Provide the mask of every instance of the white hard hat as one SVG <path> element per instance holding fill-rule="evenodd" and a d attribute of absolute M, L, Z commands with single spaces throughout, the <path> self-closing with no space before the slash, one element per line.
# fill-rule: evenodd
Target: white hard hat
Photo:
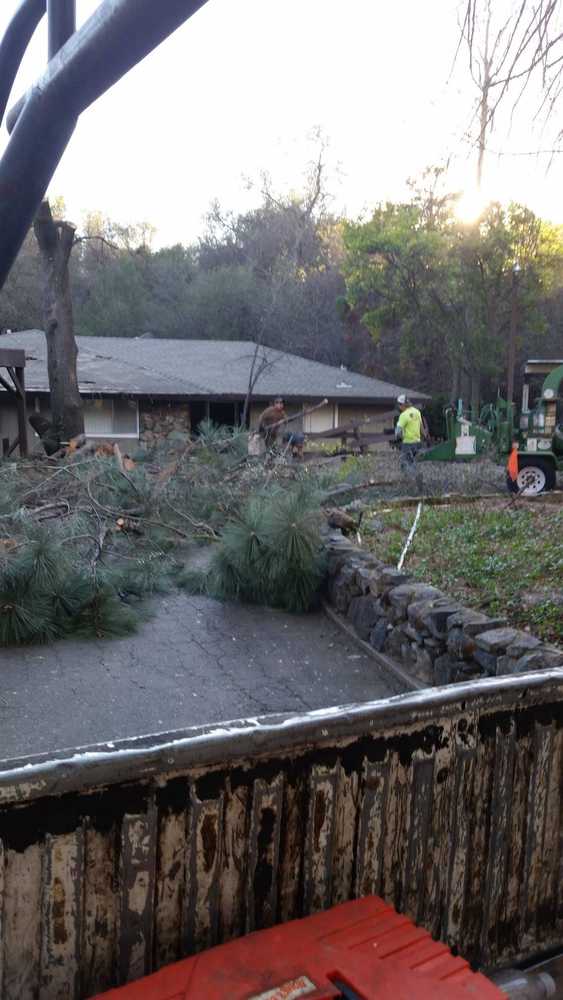
<path fill-rule="evenodd" d="M 397 400 L 396 400 L 399 405 L 403 405 L 407 403 L 407 398 L 406 394 L 400 394 L 397 398 Z"/>

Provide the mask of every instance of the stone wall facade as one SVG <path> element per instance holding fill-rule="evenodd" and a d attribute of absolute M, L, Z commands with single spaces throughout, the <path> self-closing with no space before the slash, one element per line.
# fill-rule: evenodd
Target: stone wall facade
<path fill-rule="evenodd" d="M 503 618 L 490 616 L 462 606 L 435 587 L 413 580 L 408 573 L 384 565 L 372 555 L 349 542 L 338 532 L 328 538 L 328 597 L 334 609 L 347 618 L 359 638 L 369 643 L 375 651 L 385 653 L 422 684 L 430 686 L 471 680 L 473 678 L 526 672 L 531 670 L 563 666 L 563 650 L 550 646 L 528 632 L 509 627 Z"/>
<path fill-rule="evenodd" d="M 180 443 L 189 441 L 191 425 L 189 402 L 166 402 L 143 400 L 139 402 L 139 438 L 142 446 L 150 448 L 159 443 Z"/>

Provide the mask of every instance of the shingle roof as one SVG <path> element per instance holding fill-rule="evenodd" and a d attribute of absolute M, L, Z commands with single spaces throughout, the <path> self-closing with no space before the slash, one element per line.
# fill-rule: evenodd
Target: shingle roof
<path fill-rule="evenodd" d="M 78 337 L 78 377 L 81 392 L 96 394 L 123 394 L 151 396 L 176 396 L 245 398 L 256 345 L 251 341 L 226 341 L 148 338 Z M 422 393 L 347 370 L 313 361 L 270 348 L 260 348 L 259 363 L 263 357 L 266 363 L 254 387 L 254 397 L 265 398 L 280 395 L 288 399 L 311 399 L 327 397 L 335 401 L 389 402 L 402 392 L 414 399 L 427 398 Z M 26 386 L 29 391 L 48 392 L 45 335 L 36 330 L 1 335 L 0 346 L 25 348 L 26 354 Z"/>

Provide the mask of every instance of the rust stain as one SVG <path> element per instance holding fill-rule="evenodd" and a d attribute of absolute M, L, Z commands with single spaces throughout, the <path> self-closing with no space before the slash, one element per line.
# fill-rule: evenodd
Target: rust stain
<path fill-rule="evenodd" d="M 208 873 L 212 870 L 217 851 L 217 838 L 216 817 L 208 813 L 203 820 L 201 828 L 201 836 L 203 851 L 205 872 Z"/>
<path fill-rule="evenodd" d="M 167 872 L 167 877 L 170 881 L 174 881 L 176 877 L 179 873 L 181 869 L 182 865 L 181 860 L 176 860 L 170 867 Z"/>
<path fill-rule="evenodd" d="M 366 790 L 377 792 L 383 787 L 383 780 L 381 776 L 371 774 L 367 776 L 365 782 L 365 786 Z"/>
<path fill-rule="evenodd" d="M 254 878 L 255 909 L 258 917 L 262 915 L 268 902 L 274 879 L 273 857 L 274 853 L 274 846 L 272 840 L 274 834 L 276 815 L 272 808 L 265 808 L 262 813 L 260 828 L 257 840 L 257 860 Z"/>
<path fill-rule="evenodd" d="M 322 829 L 326 818 L 326 800 L 324 791 L 319 790 L 316 797 L 315 804 L 315 808 L 313 824 L 315 850 L 319 851 L 321 846 L 320 842 Z"/>
<path fill-rule="evenodd" d="M 65 908 L 66 896 L 64 886 L 60 879 L 56 877 L 53 884 L 53 901 L 52 906 L 53 928 L 53 939 L 55 944 L 60 945 L 66 944 L 68 937 L 65 918 Z"/>

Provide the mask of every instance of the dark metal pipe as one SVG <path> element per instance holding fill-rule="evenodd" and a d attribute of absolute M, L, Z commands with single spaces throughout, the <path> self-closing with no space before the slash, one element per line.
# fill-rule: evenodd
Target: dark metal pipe
<path fill-rule="evenodd" d="M 6 117 L 6 125 L 7 131 L 11 134 L 25 104 L 26 99 L 26 95 L 22 95 L 14 105 L 10 109 Z"/>
<path fill-rule="evenodd" d="M 34 216 L 74 130 L 76 122 L 75 118 L 56 117 L 46 118 L 44 94 L 32 94 L 22 113 L 0 163 L 0 290 L 32 222 Z"/>
<path fill-rule="evenodd" d="M 47 0 L 48 30 L 48 59 L 52 59 L 68 39 L 76 30 L 76 0 Z"/>
<path fill-rule="evenodd" d="M 0 125 L 3 119 L 10 93 L 22 59 L 38 24 L 45 13 L 46 7 L 46 0 L 22 0 L 16 12 L 13 16 L 0 42 Z"/>
<path fill-rule="evenodd" d="M 164 3 L 157 3 L 153 0 L 105 0 L 86 23 L 67 42 L 50 63 L 42 79 L 37 84 L 38 88 L 52 90 L 68 109 L 77 115 L 84 110 L 179 27 L 185 21 L 204 5 L 207 0 L 168 0 Z"/>
<path fill-rule="evenodd" d="M 76 29 L 76 0 L 42 0 L 44 7 L 47 2 L 48 24 L 48 59 L 52 59 Z M 26 102 L 27 97 L 24 93 L 10 110 L 6 118 L 7 131 L 11 134 Z"/>
<path fill-rule="evenodd" d="M 535 970 L 524 971 L 516 969 L 509 969 L 491 976 L 490 978 L 504 995 L 510 1000 L 557 1000 L 557 997 L 561 997 L 556 979 L 551 975 L 550 971 L 542 967 Z"/>
<path fill-rule="evenodd" d="M 26 96 L 26 101 L 0 164 L 0 289 L 3 284 L 72 133 L 78 115 L 191 16 L 205 4 L 206 0 L 168 0 L 163 4 L 150 0 L 105 0 L 79 31 L 73 34 L 50 62 L 44 75 Z"/>

